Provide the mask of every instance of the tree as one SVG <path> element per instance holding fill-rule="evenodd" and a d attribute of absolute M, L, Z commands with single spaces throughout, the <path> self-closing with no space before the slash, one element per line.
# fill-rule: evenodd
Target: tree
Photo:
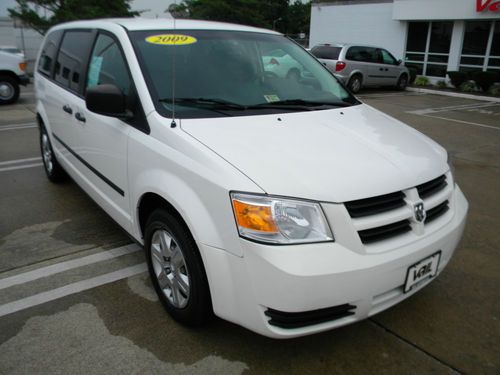
<path fill-rule="evenodd" d="M 309 29 L 310 9 L 310 3 L 304 4 L 299 0 L 295 0 L 294 4 L 290 4 L 290 0 L 184 0 L 179 4 L 173 4 L 167 9 L 175 18 L 188 18 L 228 22 L 260 27 L 271 29 L 274 28 L 284 33 L 294 33 L 305 32 Z"/>
<path fill-rule="evenodd" d="M 48 29 L 54 25 L 64 22 L 76 20 L 105 18 L 112 17 L 132 17 L 140 14 L 138 12 L 130 11 L 130 0 L 30 0 L 16 0 L 18 6 L 8 9 L 10 16 L 20 19 L 23 23 L 41 34 L 45 34 Z"/>

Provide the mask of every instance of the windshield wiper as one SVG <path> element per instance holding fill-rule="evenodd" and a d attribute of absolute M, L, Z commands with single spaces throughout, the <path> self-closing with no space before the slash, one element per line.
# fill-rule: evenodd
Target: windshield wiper
<path fill-rule="evenodd" d="M 295 111 L 311 111 L 326 107 L 345 107 L 353 105 L 345 102 L 333 102 L 311 101 L 300 99 L 292 99 L 252 105 L 244 105 L 216 98 L 175 98 L 175 104 L 182 106 L 200 107 L 218 112 L 218 110 L 236 110 L 241 111 L 245 110 L 272 109 L 283 109 Z M 173 103 L 173 98 L 163 98 L 158 101 L 165 103 Z"/>
<path fill-rule="evenodd" d="M 183 106 L 202 107 L 209 107 L 215 109 L 245 110 L 247 107 L 243 105 L 220 99 L 206 98 L 175 98 L 174 100 L 171 98 L 163 98 L 158 101 L 165 103 L 170 103 L 174 102 L 179 105 Z"/>
<path fill-rule="evenodd" d="M 316 101 L 312 101 L 300 99 L 288 99 L 290 100 L 285 100 L 266 103 L 246 107 L 249 109 L 266 108 L 283 108 L 303 110 L 315 110 L 319 107 L 326 107 L 324 106 L 333 107 L 347 107 L 353 105 L 346 102 L 336 102 Z"/>

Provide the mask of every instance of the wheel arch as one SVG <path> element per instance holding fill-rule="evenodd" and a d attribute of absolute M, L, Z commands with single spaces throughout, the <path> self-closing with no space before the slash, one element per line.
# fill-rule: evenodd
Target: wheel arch
<path fill-rule="evenodd" d="M 20 79 L 16 73 L 12 71 L 8 70 L 0 70 L 0 76 L 7 76 L 13 78 L 19 85 L 20 83 Z"/>

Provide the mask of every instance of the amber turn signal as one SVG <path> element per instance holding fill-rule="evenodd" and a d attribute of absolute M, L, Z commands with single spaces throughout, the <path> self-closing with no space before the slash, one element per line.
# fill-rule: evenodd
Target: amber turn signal
<path fill-rule="evenodd" d="M 252 205 L 252 204 L 236 200 L 233 200 L 233 206 L 237 222 L 240 227 L 263 232 L 274 233 L 278 233 L 278 228 L 272 216 L 271 206 Z"/>

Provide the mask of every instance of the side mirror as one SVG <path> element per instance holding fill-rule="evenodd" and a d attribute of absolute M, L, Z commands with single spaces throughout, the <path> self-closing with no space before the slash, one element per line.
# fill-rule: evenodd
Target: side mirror
<path fill-rule="evenodd" d="M 400 58 L 397 62 L 397 64 L 398 66 L 402 64 L 403 62 Z"/>
<path fill-rule="evenodd" d="M 90 88 L 87 90 L 85 99 L 87 108 L 88 110 L 101 115 L 123 119 L 131 118 L 132 114 L 126 107 L 126 98 L 125 96 L 118 87 L 112 84 L 101 84 Z"/>

